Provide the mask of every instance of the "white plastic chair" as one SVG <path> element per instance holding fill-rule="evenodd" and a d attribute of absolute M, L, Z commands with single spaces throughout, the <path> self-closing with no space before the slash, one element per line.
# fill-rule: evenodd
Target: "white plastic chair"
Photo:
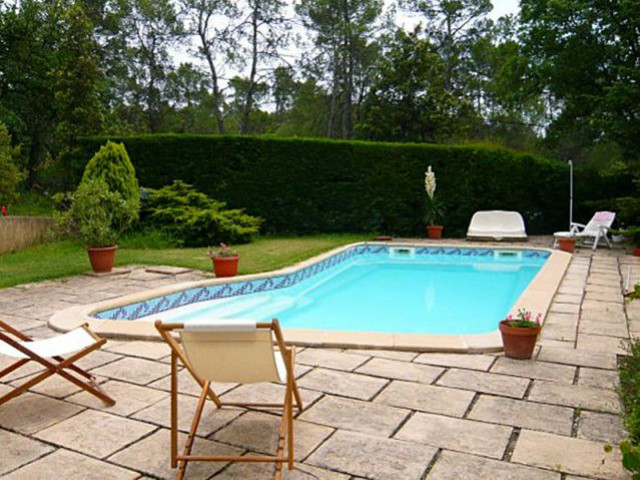
<path fill-rule="evenodd" d="M 491 210 L 493 211 L 479 211 L 474 213 L 470 222 L 467 233 L 467 239 L 472 240 L 482 240 L 490 239 L 499 241 L 504 239 L 509 240 L 527 240 L 527 236 L 524 221 L 520 213 L 515 211 Z"/>
<path fill-rule="evenodd" d="M 616 216 L 615 212 L 605 211 L 600 211 L 595 213 L 591 219 L 586 225 L 573 222 L 571 224 L 570 231 L 562 231 L 554 233 L 554 248 L 557 247 L 558 239 L 563 238 L 569 238 L 574 237 L 578 239 L 582 239 L 585 244 L 589 239 L 593 239 L 592 248 L 594 251 L 597 247 L 600 239 L 604 239 L 610 249 L 613 246 L 607 236 Z"/>

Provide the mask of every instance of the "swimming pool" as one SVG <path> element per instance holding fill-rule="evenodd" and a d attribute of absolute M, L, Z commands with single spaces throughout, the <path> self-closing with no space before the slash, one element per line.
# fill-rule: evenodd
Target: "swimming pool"
<path fill-rule="evenodd" d="M 519 305 L 544 314 L 566 269 L 571 255 L 544 249 L 526 248 L 497 248 L 458 246 L 432 246 L 390 243 L 362 243 L 340 248 L 295 266 L 275 272 L 228 279 L 217 279 L 167 287 L 87 306 L 52 317 L 49 324 L 63 331 L 84 319 L 104 335 L 153 338 L 153 320 L 185 322 L 198 318 L 250 318 L 259 320 L 280 319 L 288 342 L 307 345 L 343 346 L 465 351 L 498 349 L 500 345 L 496 330 L 498 321 Z"/>

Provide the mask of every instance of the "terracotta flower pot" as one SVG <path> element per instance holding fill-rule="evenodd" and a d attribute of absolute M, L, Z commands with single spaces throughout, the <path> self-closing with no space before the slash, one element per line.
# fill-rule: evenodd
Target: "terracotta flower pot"
<path fill-rule="evenodd" d="M 443 226 L 435 225 L 430 225 L 426 227 L 427 233 L 427 237 L 431 239 L 438 239 L 442 238 L 442 232 L 444 227 Z"/>
<path fill-rule="evenodd" d="M 239 260 L 239 256 L 229 256 L 227 257 L 212 257 L 214 271 L 217 277 L 232 277 L 237 275 L 238 266 Z"/>
<path fill-rule="evenodd" d="M 504 320 L 500 322 L 499 327 L 502 337 L 504 348 L 505 356 L 509 358 L 520 359 L 530 359 L 534 349 L 541 326 L 533 327 L 513 327 L 508 325 L 508 320 Z"/>
<path fill-rule="evenodd" d="M 557 240 L 559 245 L 560 250 L 570 253 L 573 253 L 575 249 L 576 243 L 576 239 L 574 238 L 561 238 Z"/>
<path fill-rule="evenodd" d="M 106 247 L 88 247 L 87 249 L 91 265 L 94 272 L 99 273 L 109 273 L 113 268 L 116 251 L 118 247 L 117 245 Z"/>

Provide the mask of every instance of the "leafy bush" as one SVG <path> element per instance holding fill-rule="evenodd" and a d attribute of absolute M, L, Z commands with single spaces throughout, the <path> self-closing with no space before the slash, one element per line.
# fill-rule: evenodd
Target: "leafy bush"
<path fill-rule="evenodd" d="M 105 145 L 101 146 L 99 151 L 95 154 L 87 164 L 82 178 L 82 182 L 92 179 L 101 179 L 105 181 L 110 191 L 119 193 L 125 201 L 129 203 L 131 207 L 138 211 L 140 202 L 140 191 L 134 168 L 124 145 L 108 141 Z"/>
<path fill-rule="evenodd" d="M 117 139 L 125 144 L 142 184 L 157 189 L 179 179 L 212 197 L 265 219 L 263 230 L 268 233 L 359 232 L 382 232 L 397 235 L 424 235 L 424 172 L 430 164 L 438 174 L 438 188 L 443 194 L 440 199 L 447 207 L 445 226 L 450 234 L 464 234 L 474 211 L 496 209 L 518 210 L 523 214 L 529 234 L 548 233 L 565 228 L 568 221 L 569 170 L 567 164 L 493 147 L 390 143 L 240 136 L 166 135 L 135 136 Z M 575 168 L 575 199 L 580 202 L 630 194 L 633 190 L 631 178 L 604 178 Z M 79 139 L 79 155 L 75 161 L 76 173 L 80 173 L 87 158 L 105 141 L 106 136 Z M 575 220 L 591 218 L 592 210 L 581 211 L 582 205 L 576 204 Z"/>
<path fill-rule="evenodd" d="M 226 204 L 212 199 L 184 182 L 176 181 L 171 185 L 155 190 L 149 190 L 142 207 L 142 216 L 145 225 L 163 229 L 183 246 L 204 246 L 221 242 L 244 243 L 250 241 L 251 236 L 258 232 L 262 219 L 245 214 L 241 209 L 225 209 Z"/>
<path fill-rule="evenodd" d="M 106 182 L 100 179 L 89 179 L 82 181 L 76 192 L 58 197 L 59 203 L 68 205 L 67 209 L 54 215 L 60 232 L 79 240 L 85 245 L 91 247 L 103 247 L 115 245 L 119 236 L 137 219 L 137 212 L 135 206 L 123 199 L 121 195 L 110 190 Z"/>
<path fill-rule="evenodd" d="M 640 479 L 640 366 L 640 340 L 636 338 L 631 340 L 627 345 L 627 355 L 620 358 L 618 365 L 619 377 L 620 377 L 619 394 L 623 404 L 623 417 L 629 436 L 628 440 L 622 443 L 620 446 L 623 457 L 623 464 L 626 469 L 633 473 L 633 479 Z"/>
<path fill-rule="evenodd" d="M 17 187 L 24 177 L 24 175 L 13 161 L 12 158 L 17 153 L 17 149 L 11 146 L 11 138 L 5 125 L 0 121 L 0 204 L 11 203 L 17 199 Z"/>

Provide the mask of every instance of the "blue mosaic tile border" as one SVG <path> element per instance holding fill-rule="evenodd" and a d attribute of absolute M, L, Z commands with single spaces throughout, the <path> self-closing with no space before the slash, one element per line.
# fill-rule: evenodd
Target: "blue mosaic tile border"
<path fill-rule="evenodd" d="M 188 305 L 206 301 L 280 289 L 295 285 L 309 278 L 334 267 L 355 256 L 366 254 L 380 254 L 389 253 L 390 246 L 386 245 L 375 245 L 362 244 L 349 249 L 332 256 L 318 263 L 314 264 L 292 273 L 265 278 L 222 284 L 198 287 L 95 313 L 94 318 L 106 320 L 136 320 L 143 317 L 160 313 Z M 458 247 L 438 247 L 426 246 L 414 248 L 416 255 L 456 255 L 468 257 L 485 257 L 493 255 L 494 249 Z M 523 250 L 523 257 L 528 258 L 538 258 L 543 259 L 549 256 L 549 252 L 533 250 Z"/>

